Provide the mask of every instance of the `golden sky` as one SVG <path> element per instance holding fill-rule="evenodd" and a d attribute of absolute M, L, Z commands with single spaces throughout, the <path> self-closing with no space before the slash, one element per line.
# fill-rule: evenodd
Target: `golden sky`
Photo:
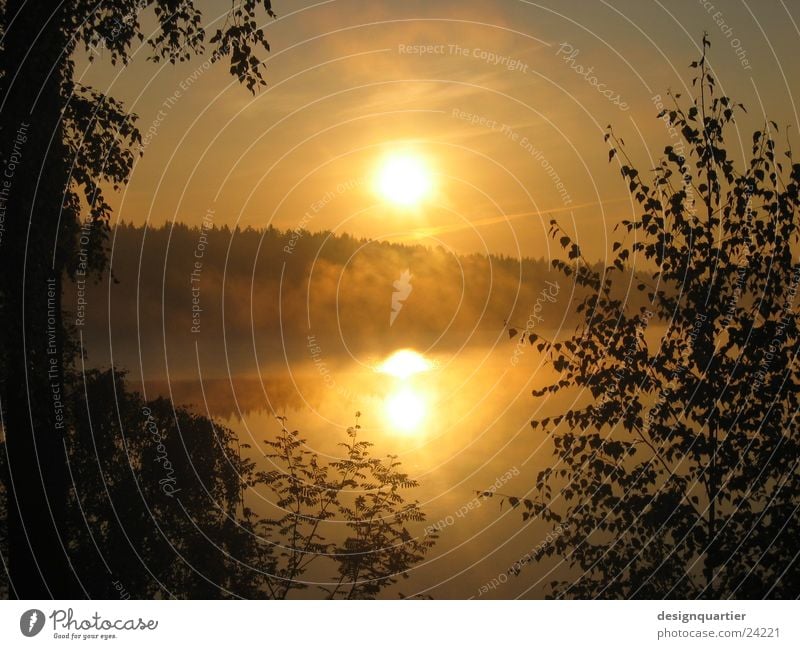
<path fill-rule="evenodd" d="M 762 126 L 765 112 L 782 126 L 799 122 L 791 88 L 799 87 L 795 48 L 800 11 L 790 3 L 680 0 L 676 2 L 550 0 L 546 2 L 397 1 L 275 1 L 276 21 L 264 18 L 273 52 L 266 58 L 268 87 L 252 96 L 229 75 L 224 64 L 211 67 L 202 56 L 178 67 L 147 62 L 144 50 L 125 68 L 112 68 L 102 51 L 91 65 L 81 56 L 77 71 L 82 80 L 121 99 L 138 118 L 147 145 L 127 188 L 112 199 L 118 219 L 156 225 L 175 220 L 198 225 L 212 209 L 214 224 L 325 230 L 451 247 L 459 252 L 488 251 L 512 255 L 549 256 L 545 225 L 552 214 L 576 233 L 590 256 L 601 257 L 609 246 L 610 227 L 633 210 L 616 163 L 609 164 L 603 133 L 609 122 L 626 141 L 633 157 L 646 169 L 671 140 L 665 124 L 656 119 L 656 97 L 668 88 L 689 94 L 690 68 L 704 29 L 712 39 L 711 62 L 721 88 L 751 111 L 740 122 L 740 140 L 728 142 L 733 151 L 748 151 L 751 131 Z M 387 153 L 399 150 L 418 155 L 430 170 L 434 192 L 416 208 L 393 206 L 374 191 L 373 175 Z M 223 19 L 229 1 L 204 2 L 209 32 Z"/>

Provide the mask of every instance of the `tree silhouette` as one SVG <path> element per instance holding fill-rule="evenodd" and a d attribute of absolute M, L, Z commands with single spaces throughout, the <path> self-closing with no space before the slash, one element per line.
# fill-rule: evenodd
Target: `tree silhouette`
<path fill-rule="evenodd" d="M 148 401 L 126 387 L 123 373 L 88 369 L 69 394 L 70 410 L 77 418 L 67 426 L 70 491 L 63 534 L 82 596 L 94 598 L 286 598 L 318 581 L 317 597 L 373 598 L 419 562 L 435 542 L 435 536 L 422 534 L 423 514 L 416 502 L 406 502 L 401 492 L 417 485 L 401 472 L 394 456 L 384 460 L 370 456 L 370 443 L 357 439 L 358 425 L 349 430 L 341 459 L 325 463 L 295 431 L 289 432 L 282 418 L 280 432 L 266 441 L 266 463 L 242 456 L 246 448 L 231 429 L 161 398 Z M 0 514 L 6 513 L 6 492 L 0 487 Z M 0 521 L 0 548 L 5 544 L 4 515 Z M 262 512 L 267 506 L 278 515 L 271 519 Z M 0 476 L 4 472 L 4 453 L 0 459 Z M 9 585 L 0 580 L 0 595 Z M 250 508 L 257 502 L 259 513 Z"/>
<path fill-rule="evenodd" d="M 591 393 L 591 404 L 531 424 L 549 432 L 554 446 L 554 464 L 537 475 L 533 496 L 524 500 L 524 517 L 565 523 L 563 532 L 536 558 L 561 556 L 570 568 L 570 578 L 550 583 L 552 596 L 563 597 L 719 598 L 796 597 L 800 592 L 800 568 L 796 540 L 800 531 L 800 437 L 795 419 L 800 395 L 797 298 L 800 268 L 797 262 L 799 165 L 793 161 L 791 149 L 780 154 L 774 136 L 777 126 L 770 122 L 753 134 L 750 160 L 738 163 L 726 148 L 735 113 L 745 108 L 719 93 L 708 63 L 709 43 L 705 35 L 690 100 L 669 93 L 670 104 L 659 116 L 680 134 L 681 143 L 666 147 L 650 181 L 643 177 L 625 153 L 623 141 L 608 128 L 609 160 L 618 159 L 622 175 L 638 205 L 638 216 L 621 224 L 623 235 L 613 246 L 613 260 L 599 273 L 586 262 L 578 244 L 553 220 L 551 230 L 569 257 L 553 265 L 589 293 L 575 307 L 584 320 L 574 336 L 554 342 L 533 334 L 530 339 L 561 374 L 557 382 L 533 393 L 539 397 L 576 387 Z M 647 295 L 649 308 L 632 308 L 629 301 L 611 294 L 624 280 L 626 292 Z"/>
<path fill-rule="evenodd" d="M 111 64 L 126 64 L 132 51 L 143 40 L 153 61 L 181 62 L 202 54 L 207 41 L 212 45 L 211 61 L 229 60 L 231 73 L 251 91 L 264 83 L 258 53 L 269 47 L 258 22 L 260 8 L 273 17 L 270 0 L 234 0 L 223 26 L 208 38 L 194 0 L 119 0 L 101 3 L 83 0 L 44 6 L 23 0 L 1 0 L 0 5 L 0 103 L 0 156 L 4 170 L 2 190 L 3 229 L 0 241 L 0 315 L 3 321 L 0 364 L 0 405 L 4 416 L 9 477 L 9 559 L 14 593 L 21 598 L 71 597 L 80 595 L 63 532 L 69 483 L 65 441 L 64 398 L 66 374 L 77 350 L 62 322 L 61 285 L 66 277 L 99 275 L 105 268 L 109 210 L 100 186 L 107 183 L 115 187 L 127 181 L 141 138 L 132 117 L 119 102 L 74 80 L 74 55 L 83 50 L 92 58 L 97 47 L 109 53 Z M 141 21 L 145 12 L 155 17 L 156 29 L 145 35 Z M 81 234 L 87 235 L 88 243 L 80 244 Z"/>
<path fill-rule="evenodd" d="M 6 456 L 5 439 L 0 440 L 0 560 L 2 563 L 2 572 L 0 572 L 0 599 L 8 599 L 9 595 L 8 569 L 6 557 L 8 556 L 8 530 L 7 526 L 8 496 L 6 485 L 8 481 L 6 465 Z"/>
<path fill-rule="evenodd" d="M 149 401 L 126 389 L 122 373 L 89 369 L 81 380 L 81 389 L 72 393 L 71 411 L 77 415 L 67 434 L 70 476 L 73 487 L 68 505 L 69 523 L 64 526 L 77 579 L 86 596 L 94 598 L 116 598 L 123 592 L 133 598 L 182 598 L 259 597 L 266 572 L 265 557 L 260 554 L 255 532 L 242 515 L 242 484 L 252 478 L 254 464 L 240 457 L 234 432 L 161 398 Z"/>
<path fill-rule="evenodd" d="M 275 577 L 270 587 L 273 597 L 284 598 L 293 590 L 308 587 L 301 579 L 312 563 L 323 561 L 335 566 L 339 574 L 319 586 L 330 598 L 371 599 L 382 589 L 408 576 L 408 569 L 421 560 L 438 537 L 428 533 L 417 539 L 409 529 L 410 523 L 422 523 L 426 519 L 417 502 L 406 502 L 401 492 L 417 486 L 416 482 L 399 470 L 400 464 L 393 455 L 383 460 L 370 456 L 371 443 L 358 439 L 360 427 L 358 423 L 348 429 L 349 442 L 340 443 L 345 457 L 323 466 L 317 455 L 308 449 L 297 431 L 290 431 L 281 416 L 282 430 L 276 438 L 265 442 L 272 450 L 266 454 L 274 468 L 258 473 L 258 481 L 275 492 L 280 517 L 258 521 L 266 539 L 274 539 L 278 550 Z M 341 528 L 329 534 L 322 531 L 325 525 Z"/>

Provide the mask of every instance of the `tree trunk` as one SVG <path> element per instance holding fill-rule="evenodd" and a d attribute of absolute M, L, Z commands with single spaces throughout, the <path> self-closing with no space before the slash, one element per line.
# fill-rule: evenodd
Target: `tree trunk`
<path fill-rule="evenodd" d="M 7 442 L 9 483 L 8 487 L 9 547 L 11 594 L 19 598 L 74 598 L 83 595 L 69 563 L 66 530 L 66 506 L 69 486 L 64 439 L 68 423 L 64 385 L 64 360 L 61 294 L 63 267 L 61 233 L 71 216 L 60 214 L 68 177 L 60 119 L 61 109 L 61 87 L 69 49 L 60 10 L 54 5 L 8 0 L 4 17 L 5 33 L 0 70 L 6 71 L 2 83 L 2 177 L 0 181 L 5 217 L 0 250 L 2 261 L 2 319 L 6 354 L 2 395 Z"/>
<path fill-rule="evenodd" d="M 715 420 L 709 423 L 709 442 L 710 452 L 707 481 L 707 493 L 709 501 L 709 509 L 707 533 L 707 543 L 704 566 L 704 575 L 706 582 L 704 597 L 708 599 L 715 599 L 715 588 L 714 579 L 717 562 L 717 555 L 716 548 L 718 543 L 717 534 L 717 509 L 718 487 L 717 457 L 718 447 L 718 427 L 716 420 L 718 413 L 714 412 Z"/>

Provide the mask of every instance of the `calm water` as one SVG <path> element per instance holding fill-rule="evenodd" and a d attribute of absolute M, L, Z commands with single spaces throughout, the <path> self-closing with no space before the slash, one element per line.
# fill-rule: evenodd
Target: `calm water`
<path fill-rule="evenodd" d="M 263 464 L 264 440 L 279 430 L 275 415 L 287 416 L 289 428 L 300 430 L 310 448 L 330 459 L 337 458 L 347 427 L 353 425 L 358 411 L 365 438 L 373 442 L 375 455 L 397 454 L 405 469 L 421 486 L 406 495 L 419 500 L 428 517 L 427 524 L 440 528 L 440 541 L 430 554 L 397 588 L 406 595 L 422 593 L 438 598 L 475 597 L 483 584 L 496 578 L 551 531 L 550 524 L 522 522 L 521 511 L 500 506 L 500 498 L 475 500 L 476 493 L 497 486 L 500 493 L 523 497 L 529 493 L 539 469 L 552 462 L 552 446 L 545 433 L 531 429 L 529 419 L 559 412 L 567 404 L 533 398 L 530 391 L 553 378 L 552 370 L 530 348 L 518 349 L 506 338 L 495 345 L 447 354 L 400 355 L 400 363 L 379 370 L 393 352 L 362 358 L 347 357 L 327 358 L 312 343 L 303 357 L 287 358 L 249 376 L 239 375 L 228 378 L 207 375 L 145 383 L 148 398 L 159 392 L 214 418 L 236 431 L 254 459 Z M 509 577 L 502 586 L 485 597 L 541 597 L 552 564 L 530 566 L 518 577 Z M 270 508 L 269 493 L 249 493 L 249 506 L 263 514 Z"/>

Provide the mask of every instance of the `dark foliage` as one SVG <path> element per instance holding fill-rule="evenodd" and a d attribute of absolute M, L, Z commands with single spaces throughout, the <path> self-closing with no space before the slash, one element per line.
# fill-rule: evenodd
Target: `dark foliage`
<path fill-rule="evenodd" d="M 209 43 L 212 61 L 229 60 L 231 73 L 251 91 L 264 84 L 261 56 L 269 47 L 258 22 L 262 8 L 267 18 L 274 17 L 270 0 L 234 0 L 222 28 L 206 39 L 201 13 L 192 0 L 119 0 L 99 3 L 87 0 L 46 4 L 7 0 L 0 1 L 0 96 L 4 108 L 0 120 L 0 159 L 5 170 L 15 172 L 3 188 L 5 230 L 0 241 L 0 318 L 4 323 L 0 345 L 0 405 L 3 411 L 9 469 L 8 490 L 10 501 L 8 528 L 9 567 L 17 596 L 29 598 L 74 597 L 81 594 L 61 529 L 65 526 L 69 479 L 65 446 L 63 395 L 67 392 L 66 377 L 78 349 L 62 319 L 61 286 L 66 277 L 98 277 L 106 269 L 109 207 L 100 188 L 107 183 L 116 188 L 127 181 L 141 141 L 134 119 L 117 100 L 74 81 L 75 54 L 84 49 L 92 58 L 99 49 L 109 53 L 111 64 L 125 64 L 131 52 L 146 38 L 142 24 L 145 14 L 158 25 L 145 42 L 153 61 L 179 62 L 201 54 Z M 86 231 L 88 243 L 80 242 Z"/>
<path fill-rule="evenodd" d="M 779 151 L 773 122 L 753 134 L 750 160 L 738 163 L 726 149 L 726 136 L 741 105 L 720 94 L 707 64 L 708 42 L 704 37 L 702 58 L 693 64 L 695 97 L 670 96 L 673 105 L 660 114 L 682 135 L 682 146 L 668 146 L 651 179 L 645 180 L 624 152 L 624 142 L 608 130 L 609 160 L 619 159 L 622 175 L 638 205 L 638 217 L 622 223 L 623 237 L 613 245 L 614 258 L 602 272 L 593 271 L 570 236 L 553 221 L 552 231 L 569 258 L 553 265 L 591 293 L 576 306 L 585 319 L 577 335 L 557 342 L 531 337 L 562 375 L 555 384 L 533 394 L 540 397 L 574 386 L 590 392 L 594 400 L 561 415 L 531 422 L 534 428 L 549 432 L 554 446 L 554 463 L 535 478 L 535 497 L 524 501 L 526 515 L 569 524 L 541 556 L 564 558 L 574 578 L 551 583 L 552 596 L 631 598 L 798 597 L 800 578 L 796 540 L 800 532 L 800 436 L 795 420 L 800 398 L 797 295 L 800 267 L 797 261 L 799 168 L 790 151 Z M 649 307 L 638 309 L 611 293 L 614 287 L 629 280 L 627 264 L 636 270 L 631 292 L 646 295 Z"/>
<path fill-rule="evenodd" d="M 395 457 L 383 460 L 369 456 L 370 443 L 358 439 L 358 425 L 350 429 L 341 460 L 326 463 L 283 425 L 274 437 L 265 441 L 267 455 L 257 462 L 242 455 L 247 449 L 230 429 L 160 398 L 150 401 L 127 389 L 122 374 L 92 369 L 76 380 L 70 396 L 70 409 L 77 417 L 67 436 L 70 495 L 63 535 L 82 596 L 94 598 L 285 598 L 318 582 L 316 597 L 372 598 L 399 579 L 432 548 L 436 536 L 419 534 L 425 517 L 415 502 L 406 502 L 401 492 L 418 486 L 399 470 Z M 5 558 L 6 492 L 0 488 L 0 548 Z M 275 513 L 275 518 L 255 513 L 252 502 Z M 5 469 L 5 447 L 0 443 L 0 473 Z M 8 582 L 0 581 L 0 594 L 7 596 Z"/>

